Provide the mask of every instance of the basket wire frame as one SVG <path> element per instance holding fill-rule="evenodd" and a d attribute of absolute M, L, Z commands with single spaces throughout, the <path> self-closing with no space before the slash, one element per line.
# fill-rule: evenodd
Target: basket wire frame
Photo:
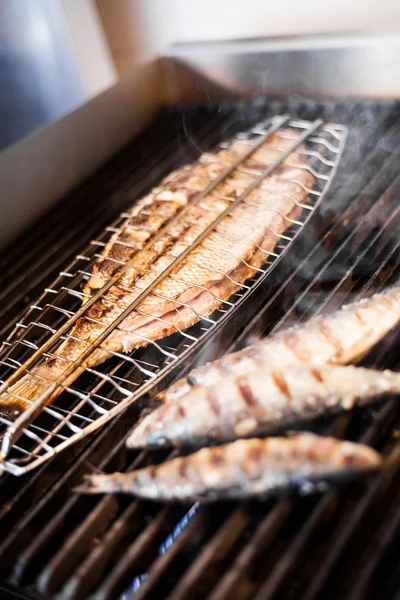
<path fill-rule="evenodd" d="M 217 331 L 265 280 L 295 239 L 325 195 L 337 169 L 345 145 L 347 127 L 318 120 L 312 122 L 276 116 L 235 137 L 243 147 L 243 154 L 193 197 L 182 211 L 158 231 L 143 248 L 149 248 L 167 231 L 173 222 L 180 219 L 211 192 L 216 196 L 218 187 L 235 171 L 253 177 L 250 185 L 244 186 L 236 199 L 220 196 L 230 203 L 157 277 L 152 283 L 141 291 L 110 325 L 103 325 L 103 330 L 92 343 L 88 343 L 76 361 L 71 361 L 59 379 L 47 387 L 44 393 L 32 402 L 14 422 L 0 416 L 0 422 L 4 428 L 0 456 L 0 469 L 18 475 L 28 472 L 103 425 L 161 382 L 172 371 L 190 359 Z M 302 211 L 296 219 L 286 217 L 289 226 L 283 234 L 269 230 L 277 239 L 277 243 L 260 268 L 252 267 L 255 277 L 238 285 L 239 289 L 228 301 L 216 298 L 222 305 L 211 315 L 200 315 L 191 305 L 165 297 L 155 289 L 166 277 L 181 279 L 171 272 L 200 244 L 207 246 L 207 239 L 225 219 L 230 218 L 233 209 L 241 203 L 251 204 L 248 195 L 257 188 L 269 191 L 267 177 L 279 168 L 291 168 L 308 170 L 314 179 L 313 187 L 309 188 L 301 182 L 291 181 L 302 187 L 307 196 L 307 202 L 298 203 L 288 197 Z M 82 289 L 92 274 L 91 269 L 112 237 L 124 231 L 134 213 L 135 204 L 131 212 L 125 212 L 65 268 L 29 310 L 3 343 L 0 355 L 0 394 L 6 391 L 35 365 L 42 360 L 53 357 L 57 346 L 69 337 L 75 323 L 87 314 L 88 309 L 100 298 L 107 302 L 106 292 L 114 285 L 128 293 L 133 291 L 123 287 L 121 282 L 132 261 L 115 265 L 121 268 L 90 298 Z M 174 325 L 175 335 L 156 341 L 144 338 L 147 346 L 126 354 L 112 351 L 114 359 L 94 368 L 85 368 L 83 375 L 70 385 L 65 384 L 66 379 L 96 348 L 100 348 L 109 335 L 117 329 L 124 332 L 124 320 L 133 313 L 149 316 L 141 310 L 141 303 L 150 294 L 193 310 L 199 322 L 185 331 Z M 273 134 L 290 141 L 290 147 L 281 153 L 278 159 L 265 165 L 265 170 L 256 172 L 241 165 Z M 304 163 L 291 165 L 290 156 L 295 151 L 304 156 Z M 46 400 L 55 391 L 63 391 L 46 407 Z M 167 318 L 150 316 L 171 326 Z M 215 295 L 212 291 L 189 281 L 194 286 Z M 237 284 L 229 274 L 221 271 L 222 275 Z M 241 258 L 242 265 L 251 266 Z"/>

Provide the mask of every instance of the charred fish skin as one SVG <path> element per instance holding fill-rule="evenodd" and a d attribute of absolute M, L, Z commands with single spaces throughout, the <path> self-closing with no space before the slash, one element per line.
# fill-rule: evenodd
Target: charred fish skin
<path fill-rule="evenodd" d="M 192 370 L 187 378 L 179 380 L 159 395 L 159 399 L 166 401 L 174 400 L 188 393 L 193 385 L 213 385 L 232 375 L 242 375 L 265 366 L 279 366 L 295 364 L 313 364 L 318 366 L 328 363 L 342 365 L 355 361 L 362 357 L 394 327 L 400 322 L 400 286 L 396 286 L 381 293 L 348 305 L 333 313 L 312 318 L 304 324 L 283 330 L 237 352 L 226 355 L 215 361 Z"/>
<path fill-rule="evenodd" d="M 365 405 L 387 394 L 400 394 L 400 373 L 373 370 L 350 366 L 316 366 L 294 365 L 286 369 L 260 368 L 243 375 L 226 377 L 223 382 L 209 386 L 196 385 L 184 396 L 163 404 L 143 419 L 132 432 L 127 441 L 128 448 L 142 448 L 156 446 L 199 446 L 204 444 L 226 442 L 237 438 L 253 436 L 261 433 L 270 433 L 299 421 L 306 421 L 324 415 Z"/>
<path fill-rule="evenodd" d="M 379 469 L 381 462 L 381 456 L 372 449 L 364 445 L 301 432 L 293 437 L 239 440 L 223 446 L 204 448 L 191 455 L 176 458 L 157 466 L 149 467 L 129 473 L 116 473 L 109 475 L 90 475 L 86 477 L 89 486 L 83 486 L 78 490 L 84 493 L 122 493 L 157 501 L 208 501 L 254 497 L 263 498 L 287 489 L 300 488 L 303 493 L 317 491 L 322 484 L 342 478 L 347 478 Z"/>
<path fill-rule="evenodd" d="M 46 396 L 40 406 L 49 405 L 60 393 L 63 387 L 57 387 L 50 395 L 49 390 L 72 363 L 79 362 L 79 358 L 107 327 L 195 240 L 199 233 L 215 220 L 253 179 L 251 174 L 235 170 L 216 188 L 183 216 L 178 216 L 197 192 L 201 191 L 235 159 L 244 155 L 248 148 L 248 142 L 234 141 L 227 150 L 201 156 L 196 164 L 181 168 L 163 180 L 160 186 L 136 204 L 120 230 L 115 232 L 92 270 L 92 275 L 84 288 L 85 302 L 129 261 L 129 266 L 120 281 L 110 288 L 101 299 L 96 301 L 77 322 L 66 340 L 54 351 L 51 359 L 45 359 L 0 396 L 0 414 L 11 422 L 40 397 Z M 262 187 L 257 188 L 222 221 L 203 243 L 190 253 L 116 329 L 63 382 L 64 387 L 70 386 L 85 369 L 95 367 L 111 357 L 113 352 L 126 353 L 191 326 L 217 309 L 268 259 L 282 233 L 291 225 L 290 219 L 298 216 L 307 195 L 306 188 L 312 187 L 314 179 L 310 172 L 295 165 L 305 163 L 302 155 L 297 150 L 290 155 L 290 165 L 281 165 L 274 174 L 264 179 Z M 294 142 L 274 134 L 243 164 L 247 170 L 258 173 L 265 169 L 265 161 L 275 161 Z M 166 223 L 169 227 L 152 241 Z"/>

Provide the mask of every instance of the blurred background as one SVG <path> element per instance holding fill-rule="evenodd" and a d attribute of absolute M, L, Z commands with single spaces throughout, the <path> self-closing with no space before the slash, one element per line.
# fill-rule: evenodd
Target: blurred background
<path fill-rule="evenodd" d="M 400 2 L 396 0 L 336 0 L 332 2 L 309 0 L 281 0 L 277 2 L 256 0 L 0 0 L 0 179 L 2 184 L 0 246 L 4 245 L 119 151 L 155 114 L 162 104 L 212 99 L 217 88 L 223 91 L 218 98 L 276 94 L 336 97 L 400 97 L 400 38 L 396 37 L 400 22 Z"/>
<path fill-rule="evenodd" d="M 0 77 L 2 91 L 0 101 L 0 150 L 5 148 L 114 85 L 121 77 L 130 73 L 138 63 L 160 54 L 166 54 L 173 45 L 184 42 L 210 41 L 298 35 L 318 33 L 369 31 L 391 31 L 400 23 L 400 2 L 396 0 L 336 0 L 332 2 L 309 0 L 282 0 L 275 2 L 254 0 L 74 0 L 1 0 L 0 5 Z"/>

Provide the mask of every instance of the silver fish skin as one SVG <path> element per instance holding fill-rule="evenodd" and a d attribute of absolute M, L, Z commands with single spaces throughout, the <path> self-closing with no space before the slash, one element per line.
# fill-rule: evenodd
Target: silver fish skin
<path fill-rule="evenodd" d="M 314 366 L 294 365 L 290 368 L 279 369 L 263 367 L 243 375 L 226 377 L 223 381 L 211 386 L 195 386 L 184 396 L 163 404 L 143 419 L 128 438 L 127 445 L 131 448 L 170 445 L 198 446 L 210 443 L 230 441 L 237 438 L 272 432 L 279 428 L 327 414 L 368 404 L 377 398 L 390 393 L 400 394 L 400 373 L 345 366 L 326 365 L 321 367 Z"/>
<path fill-rule="evenodd" d="M 328 363 L 343 365 L 356 361 L 364 355 L 394 327 L 400 322 L 400 286 L 395 286 L 386 291 L 347 305 L 334 313 L 319 315 L 300 325 L 283 330 L 237 352 L 228 354 L 217 360 L 194 369 L 186 377 L 179 380 L 159 395 L 159 399 L 167 401 L 176 399 L 188 393 L 194 384 L 212 385 L 224 380 L 227 376 L 246 374 L 265 365 L 279 369 L 284 365 L 296 364 L 321 365 Z"/>
<path fill-rule="evenodd" d="M 159 501 L 208 501 L 245 498 L 255 496 L 264 497 L 288 488 L 300 488 L 303 493 L 315 492 L 328 482 L 378 469 L 381 464 L 381 457 L 371 448 L 363 445 L 307 433 L 301 433 L 292 437 L 240 440 L 226 445 L 202 449 L 191 455 L 176 458 L 157 466 L 152 466 L 128 473 L 116 473 L 108 475 L 90 475 L 86 477 L 88 486 L 83 485 L 78 491 L 91 494 L 102 493 L 122 493 Z"/>

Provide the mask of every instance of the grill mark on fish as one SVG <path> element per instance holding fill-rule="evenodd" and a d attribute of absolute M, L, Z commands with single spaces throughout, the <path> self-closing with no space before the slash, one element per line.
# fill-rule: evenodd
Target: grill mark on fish
<path fill-rule="evenodd" d="M 291 329 L 281 332 L 284 338 L 284 342 L 287 347 L 292 353 L 296 359 L 300 362 L 304 362 L 308 359 L 305 352 L 304 349 L 299 347 L 299 340 L 297 332 L 295 329 Z M 263 358 L 261 356 L 259 361 L 260 366 L 264 364 Z"/>
<path fill-rule="evenodd" d="M 156 479 L 157 475 L 157 465 L 151 465 L 151 466 L 147 468 L 147 474 L 149 479 L 152 480 Z"/>
<path fill-rule="evenodd" d="M 356 466 L 356 462 L 353 456 L 349 454 L 350 455 L 347 455 L 343 456 L 343 465 L 348 468 L 351 468 Z"/>
<path fill-rule="evenodd" d="M 354 310 L 354 313 L 353 313 L 358 321 L 363 327 L 364 325 L 365 327 L 366 323 L 363 317 L 358 310 Z"/>
<path fill-rule="evenodd" d="M 313 368 L 311 368 L 310 371 L 311 374 L 318 382 L 323 383 L 324 381 L 321 371 L 321 370 L 315 367 Z"/>
<path fill-rule="evenodd" d="M 214 389 L 210 388 L 206 390 L 206 397 L 208 405 L 210 408 L 215 418 L 219 418 L 221 414 L 218 395 Z"/>
<path fill-rule="evenodd" d="M 186 414 L 184 407 L 180 404 L 178 402 L 176 409 L 177 407 L 177 416 L 180 418 L 185 418 Z"/>
<path fill-rule="evenodd" d="M 321 333 L 328 342 L 329 343 L 339 351 L 339 352 L 343 350 L 343 347 L 341 342 L 332 332 L 326 325 L 323 321 L 322 319 L 319 325 L 319 329 Z"/>
<path fill-rule="evenodd" d="M 184 456 L 183 458 L 180 462 L 178 471 L 179 475 L 182 479 L 189 479 L 188 475 L 189 469 L 188 461 L 187 461 Z"/>
<path fill-rule="evenodd" d="M 271 371 L 271 377 L 278 390 L 284 395 L 287 400 L 289 405 L 292 401 L 292 397 L 286 380 L 283 372 L 275 369 Z"/>
<path fill-rule="evenodd" d="M 259 403 L 257 397 L 255 397 L 253 392 L 247 381 L 245 376 L 238 376 L 236 379 L 236 383 L 239 393 L 244 400 L 247 406 L 252 408 L 256 407 Z"/>
<path fill-rule="evenodd" d="M 223 466 L 224 464 L 224 457 L 223 452 L 220 448 L 216 447 L 210 458 L 210 461 L 213 466 L 218 468 Z"/>
<path fill-rule="evenodd" d="M 386 304 L 389 308 L 393 310 L 395 308 L 393 303 L 390 298 L 384 295 L 382 295 L 382 299 L 384 304 Z"/>
<path fill-rule="evenodd" d="M 262 447 L 259 445 L 252 445 L 249 449 L 247 455 L 248 461 L 258 463 L 260 460 L 262 456 Z"/>

